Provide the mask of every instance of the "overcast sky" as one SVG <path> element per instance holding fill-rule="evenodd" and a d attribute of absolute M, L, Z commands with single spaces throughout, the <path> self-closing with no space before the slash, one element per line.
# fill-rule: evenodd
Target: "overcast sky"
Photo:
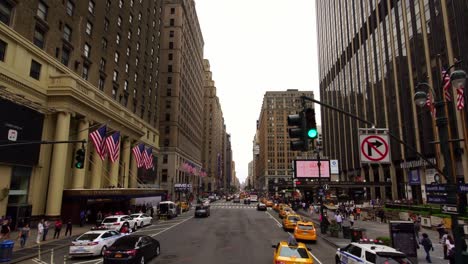
<path fill-rule="evenodd" d="M 319 90 L 315 9 L 315 0 L 196 0 L 196 8 L 202 31 L 205 44 L 204 49 L 204 57 L 210 61 L 211 69 L 224 115 L 227 131 L 231 135 L 233 158 L 236 163 L 236 170 L 237 176 L 242 183 L 248 177 L 248 164 L 252 159 L 252 143 L 256 129 L 256 121 L 259 117 L 263 98 L 266 91 L 283 91 L 287 89 L 313 90 L 315 98 L 319 98 Z M 319 119 L 319 111 L 316 118 Z"/>

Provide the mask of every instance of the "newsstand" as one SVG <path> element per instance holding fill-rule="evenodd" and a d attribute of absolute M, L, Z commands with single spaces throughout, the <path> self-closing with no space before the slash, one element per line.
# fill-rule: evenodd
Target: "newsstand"
<path fill-rule="evenodd" d="M 12 240 L 6 240 L 0 243 L 0 262 L 7 262 L 11 260 L 12 258 L 13 253 L 14 241 Z"/>
<path fill-rule="evenodd" d="M 350 227 L 351 242 L 359 242 L 360 239 L 364 238 L 365 233 L 366 229 L 357 227 L 352 227 L 351 229 Z"/>

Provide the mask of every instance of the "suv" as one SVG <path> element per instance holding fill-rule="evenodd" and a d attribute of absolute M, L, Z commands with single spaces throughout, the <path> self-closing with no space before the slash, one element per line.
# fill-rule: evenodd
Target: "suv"
<path fill-rule="evenodd" d="M 103 226 L 109 229 L 114 230 L 121 232 L 120 231 L 125 224 L 128 228 L 132 228 L 133 232 L 137 230 L 137 221 L 130 216 L 128 215 L 115 215 L 113 216 L 109 216 L 105 218 L 104 219 L 101 224 Z"/>
<path fill-rule="evenodd" d="M 335 260 L 336 264 L 347 263 L 355 263 L 376 264 L 391 263 L 412 264 L 412 262 L 407 258 L 405 254 L 391 247 L 385 245 L 380 241 L 364 239 L 359 242 L 354 242 L 342 248 L 339 248 L 336 253 Z"/>

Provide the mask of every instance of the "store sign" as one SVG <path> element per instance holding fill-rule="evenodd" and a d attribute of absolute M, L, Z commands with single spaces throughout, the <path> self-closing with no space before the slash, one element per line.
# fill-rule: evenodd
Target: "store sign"
<path fill-rule="evenodd" d="M 191 184 L 181 183 L 176 183 L 174 186 L 174 190 L 177 192 L 183 192 L 190 191 L 192 190 L 192 186 Z"/>

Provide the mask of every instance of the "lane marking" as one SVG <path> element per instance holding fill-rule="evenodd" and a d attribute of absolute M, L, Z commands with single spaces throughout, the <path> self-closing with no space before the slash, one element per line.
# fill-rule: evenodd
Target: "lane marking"
<path fill-rule="evenodd" d="M 32 261 L 36 263 L 43 264 L 48 264 L 48 263 L 37 258 L 33 258 Z"/>
<path fill-rule="evenodd" d="M 189 218 L 188 218 L 183 221 L 172 226 L 157 233 L 151 235 L 149 236 L 154 237 L 174 227 L 182 223 L 184 223 L 184 222 L 193 218 L 193 216 Z"/>
<path fill-rule="evenodd" d="M 273 216 L 267 211 L 265 213 L 269 215 L 274 221 L 275 219 L 275 223 L 276 222 L 278 227 L 281 228 L 282 226 L 282 224 Z"/>
<path fill-rule="evenodd" d="M 97 264 L 103 262 L 103 261 L 102 257 L 101 259 L 88 260 L 88 261 L 76 262 L 73 264 L 77 264 L 92 263 Z"/>
<path fill-rule="evenodd" d="M 314 257 L 316 256 L 311 253 L 312 257 L 316 260 L 318 264 L 322 264 L 322 262 L 316 257 Z"/>

